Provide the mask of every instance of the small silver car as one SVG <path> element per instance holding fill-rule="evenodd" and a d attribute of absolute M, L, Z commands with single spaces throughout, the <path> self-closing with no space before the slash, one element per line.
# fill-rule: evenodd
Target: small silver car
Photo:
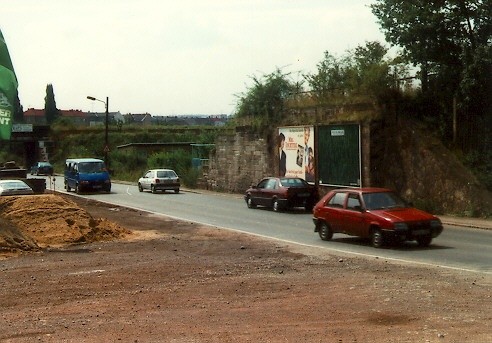
<path fill-rule="evenodd" d="M 174 170 L 168 169 L 151 169 L 146 172 L 138 181 L 138 188 L 141 193 L 144 190 L 149 190 L 153 193 L 160 191 L 172 190 L 176 193 L 179 193 L 180 187 L 180 180 L 178 176 Z"/>
<path fill-rule="evenodd" d="M 0 196 L 13 195 L 27 195 L 34 194 L 32 188 L 23 181 L 19 180 L 11 180 L 7 179 L 9 180 L 0 180 Z"/>

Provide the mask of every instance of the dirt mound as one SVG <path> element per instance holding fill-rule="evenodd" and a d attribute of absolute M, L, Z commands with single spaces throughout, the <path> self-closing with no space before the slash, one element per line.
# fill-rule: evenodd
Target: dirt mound
<path fill-rule="evenodd" d="M 102 218 L 94 218 L 86 211 L 69 199 L 53 194 L 42 194 L 44 195 L 22 196 L 0 197 L 0 251 L 36 250 L 48 247 L 57 247 L 69 244 L 84 243 L 122 238 L 132 233 L 130 231 L 114 223 Z"/>

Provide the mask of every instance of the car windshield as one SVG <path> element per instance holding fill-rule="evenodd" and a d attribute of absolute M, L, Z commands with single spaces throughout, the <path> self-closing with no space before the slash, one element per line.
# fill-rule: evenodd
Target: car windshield
<path fill-rule="evenodd" d="M 157 177 L 160 178 L 172 178 L 177 176 L 175 172 L 170 170 L 166 171 L 164 170 L 162 171 L 157 171 Z"/>
<path fill-rule="evenodd" d="M 375 193 L 367 193 L 363 194 L 364 203 L 365 203 L 367 210 L 375 210 L 391 208 L 402 208 L 407 207 L 406 203 L 394 193 L 390 192 L 377 192 Z"/>
<path fill-rule="evenodd" d="M 298 178 L 281 178 L 280 181 L 281 185 L 285 187 L 304 187 L 308 184 L 302 179 Z"/>
<path fill-rule="evenodd" d="M 102 162 L 81 162 L 83 163 L 79 163 L 79 172 L 84 173 L 96 173 L 105 171 L 104 163 Z"/>

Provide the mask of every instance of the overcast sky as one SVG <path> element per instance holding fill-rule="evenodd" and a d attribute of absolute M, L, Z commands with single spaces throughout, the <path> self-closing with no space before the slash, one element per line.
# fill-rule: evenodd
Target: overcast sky
<path fill-rule="evenodd" d="M 85 99 L 89 95 L 104 100 L 109 96 L 109 110 L 124 113 L 150 113 L 155 115 L 204 114 L 233 114 L 236 104 L 236 95 L 245 92 L 250 84 L 252 75 L 260 76 L 273 72 L 278 67 L 291 74 L 295 81 L 307 73 L 314 73 L 325 52 L 340 56 L 347 50 L 374 40 L 384 43 L 384 38 L 368 5 L 374 1 L 370 0 L 180 0 L 0 0 L 0 26 L 8 47 L 19 83 L 19 97 L 24 108 L 43 108 L 47 84 L 52 83 L 58 108 L 100 112 L 104 111 L 104 104 Z"/>

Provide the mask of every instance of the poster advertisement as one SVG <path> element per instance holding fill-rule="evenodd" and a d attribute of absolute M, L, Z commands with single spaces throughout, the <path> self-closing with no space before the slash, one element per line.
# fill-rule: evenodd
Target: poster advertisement
<path fill-rule="evenodd" d="M 282 127 L 278 129 L 278 149 L 279 167 L 278 174 L 279 176 L 300 177 L 309 182 L 315 182 L 315 165 L 314 130 L 314 126 L 297 126 L 295 127 Z"/>

